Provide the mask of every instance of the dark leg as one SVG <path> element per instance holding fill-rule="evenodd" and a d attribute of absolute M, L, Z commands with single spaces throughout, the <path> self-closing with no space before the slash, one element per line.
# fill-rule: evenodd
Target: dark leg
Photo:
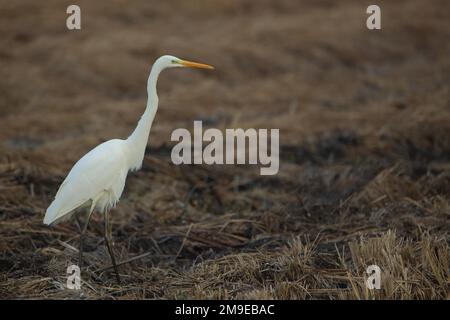
<path fill-rule="evenodd" d="M 116 277 L 117 280 L 120 285 L 121 282 L 120 277 L 117 266 L 113 250 L 112 251 L 111 234 L 111 230 L 110 219 L 108 210 L 105 210 L 104 214 L 105 226 L 105 242 L 115 271 Z"/>
<path fill-rule="evenodd" d="M 83 243 L 84 237 L 88 227 L 92 213 L 92 208 L 89 212 L 88 216 L 84 225 L 80 231 L 79 248 L 79 261 L 78 265 L 80 269 L 82 268 L 83 260 Z"/>

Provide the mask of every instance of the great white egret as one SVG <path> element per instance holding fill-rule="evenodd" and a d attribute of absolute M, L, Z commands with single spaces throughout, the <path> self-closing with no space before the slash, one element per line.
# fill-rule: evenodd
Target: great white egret
<path fill-rule="evenodd" d="M 109 214 L 110 209 L 116 205 L 120 198 L 124 188 L 127 175 L 130 170 L 135 171 L 141 168 L 150 131 L 158 107 L 157 80 L 162 70 L 174 67 L 187 67 L 213 69 L 212 66 L 180 59 L 169 55 L 164 55 L 156 60 L 151 70 L 147 84 L 148 99 L 146 108 L 134 131 L 126 140 L 114 139 L 102 143 L 83 156 L 73 167 L 57 192 L 54 200 L 47 210 L 43 222 L 48 225 L 55 224 L 70 217 L 77 208 L 88 206 L 89 210 L 85 225 L 81 228 L 79 250 L 79 263 L 81 268 L 82 260 L 83 238 L 94 210 L 104 213 L 105 241 L 119 284 L 120 278 L 111 243 L 111 228 Z"/>

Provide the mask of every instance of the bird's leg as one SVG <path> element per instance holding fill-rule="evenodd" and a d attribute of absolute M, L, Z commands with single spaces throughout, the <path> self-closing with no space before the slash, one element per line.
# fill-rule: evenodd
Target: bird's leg
<path fill-rule="evenodd" d="M 105 210 L 104 214 L 105 226 L 105 241 L 112 263 L 115 271 L 116 277 L 117 280 L 120 285 L 121 281 L 113 250 L 111 240 L 111 227 L 110 222 L 109 211 Z"/>
<path fill-rule="evenodd" d="M 86 221 L 84 225 L 80 231 L 79 248 L 79 263 L 78 265 L 80 269 L 82 268 L 83 260 L 83 243 L 84 237 L 88 227 L 89 222 L 92 215 L 93 210 L 92 207 L 88 214 Z"/>
<path fill-rule="evenodd" d="M 93 200 L 89 211 L 88 214 L 86 221 L 84 225 L 80 230 L 79 249 L 79 268 L 81 268 L 83 263 L 83 243 L 84 237 L 88 227 L 89 222 L 96 205 L 96 201 L 94 200 Z M 78 223 L 80 227 L 82 226 L 80 225 L 82 224 Z M 78 215 L 77 217 L 77 222 L 78 220 Z"/>

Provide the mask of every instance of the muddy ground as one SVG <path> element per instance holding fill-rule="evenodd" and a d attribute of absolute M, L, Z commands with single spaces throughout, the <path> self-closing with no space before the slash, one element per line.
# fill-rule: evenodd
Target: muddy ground
<path fill-rule="evenodd" d="M 378 1 L 382 9 L 382 31 L 368 31 L 365 25 L 367 1 L 256 1 L 250 0 L 132 1 L 76 1 L 82 11 L 82 31 L 68 31 L 65 26 L 66 7 L 74 1 L 1 1 L 0 10 L 0 298 L 51 298 L 178 299 L 182 298 L 315 299 L 446 299 L 449 293 L 450 167 L 450 6 L 448 1 Z M 160 107 L 154 123 L 142 170 L 129 175 L 120 204 L 112 211 L 115 248 L 123 283 L 117 285 L 103 241 L 101 215 L 95 214 L 88 230 L 85 249 L 88 265 L 82 269 L 82 287 L 80 291 L 66 289 L 66 267 L 77 261 L 78 229 L 74 219 L 51 228 L 42 225 L 43 214 L 71 166 L 95 145 L 112 138 L 125 138 L 133 130 L 146 105 L 146 82 L 150 66 L 157 57 L 166 53 L 215 65 L 216 70 L 165 70 L 159 81 Z M 226 166 L 172 165 L 170 133 L 178 127 L 192 129 L 194 120 L 203 120 L 205 126 L 220 128 L 280 128 L 280 172 L 274 176 L 260 176 L 258 166 Z M 376 264 L 382 269 L 381 290 L 366 290 L 365 282 L 367 265 Z"/>

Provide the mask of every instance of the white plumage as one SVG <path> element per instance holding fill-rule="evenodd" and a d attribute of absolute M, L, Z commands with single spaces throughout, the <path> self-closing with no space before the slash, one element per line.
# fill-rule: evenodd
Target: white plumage
<path fill-rule="evenodd" d="M 130 167 L 126 154 L 129 153 L 126 140 L 114 139 L 101 144 L 89 152 L 78 161 L 71 170 L 59 189 L 54 200 L 47 210 L 44 220 L 44 223 L 48 225 L 59 221 L 67 215 L 72 213 L 77 208 L 82 207 L 91 202 L 92 208 L 102 212 L 111 208 L 119 201 L 124 188 L 127 174 Z"/>

